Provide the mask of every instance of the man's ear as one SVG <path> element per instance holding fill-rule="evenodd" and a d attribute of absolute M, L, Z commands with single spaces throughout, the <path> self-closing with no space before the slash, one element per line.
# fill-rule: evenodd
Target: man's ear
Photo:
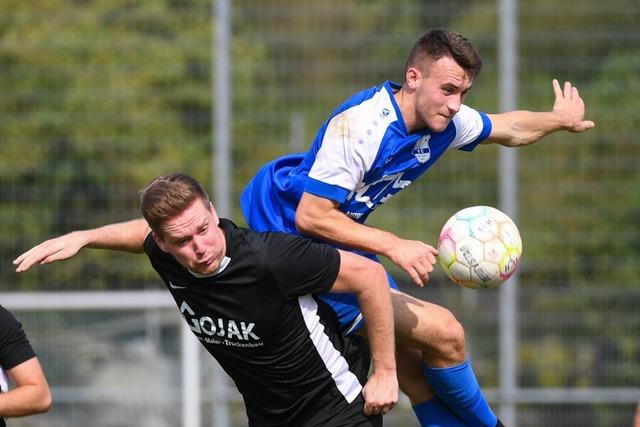
<path fill-rule="evenodd" d="M 405 77 L 406 83 L 408 88 L 412 89 L 410 90 L 415 90 L 418 86 L 419 81 L 422 76 L 422 75 L 421 71 L 414 67 L 409 67 L 406 72 Z"/>
<path fill-rule="evenodd" d="M 219 217 L 212 202 L 209 202 L 209 207 L 210 211 L 213 216 L 215 224 L 215 225 L 219 225 L 220 221 Z"/>
<path fill-rule="evenodd" d="M 169 251 L 167 250 L 165 242 L 163 241 L 161 237 L 159 237 L 156 233 L 152 231 L 151 233 L 154 240 L 161 250 L 168 253 Z"/>

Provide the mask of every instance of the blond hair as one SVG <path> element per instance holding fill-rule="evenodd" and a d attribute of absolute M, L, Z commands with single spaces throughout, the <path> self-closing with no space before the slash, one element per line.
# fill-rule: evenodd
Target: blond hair
<path fill-rule="evenodd" d="M 192 177 L 183 173 L 175 173 L 157 177 L 140 191 L 140 208 L 143 216 L 151 228 L 158 236 L 162 237 L 162 227 L 165 222 L 174 218 L 181 213 L 187 208 L 196 200 L 200 199 L 207 207 L 210 199 L 207 193 L 199 183 Z"/>

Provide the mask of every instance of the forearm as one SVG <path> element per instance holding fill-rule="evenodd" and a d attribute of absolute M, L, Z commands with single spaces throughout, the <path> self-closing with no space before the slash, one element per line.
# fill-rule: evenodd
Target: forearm
<path fill-rule="evenodd" d="M 340 250 L 341 261 L 339 274 L 332 288 L 332 292 L 349 292 L 356 295 L 366 326 L 366 334 L 369 339 L 374 369 L 378 369 L 380 373 L 391 373 L 395 376 L 395 356 L 394 319 L 389 286 L 384 268 L 378 263 L 356 254 Z"/>
<path fill-rule="evenodd" d="M 16 272 L 24 272 L 37 264 L 46 264 L 71 258 L 81 249 L 85 247 L 123 251 L 134 253 L 142 253 L 144 249 L 144 242 L 149 230 L 146 220 L 139 219 L 126 222 L 113 224 L 89 230 L 76 231 L 42 242 L 16 258 L 12 263 L 17 266 Z"/>
<path fill-rule="evenodd" d="M 331 209 L 326 211 L 298 216 L 296 224 L 299 231 L 309 236 L 347 248 L 355 249 L 388 257 L 390 252 L 397 244 L 399 238 L 392 233 L 358 223 L 353 220 L 337 209 Z"/>
<path fill-rule="evenodd" d="M 362 314 L 365 320 L 365 326 L 370 346 L 373 372 L 395 374 L 396 365 L 395 356 L 394 321 L 389 288 L 383 268 L 381 274 L 369 275 L 368 286 L 360 292 L 356 294 Z"/>
<path fill-rule="evenodd" d="M 496 143 L 511 147 L 532 144 L 548 134 L 556 131 L 563 130 L 574 132 L 583 132 L 594 127 L 595 123 L 590 120 L 585 120 L 585 105 L 579 94 L 578 89 L 569 82 L 565 82 L 562 88 L 555 78 L 552 83 L 556 98 L 551 111 L 545 112 L 517 111 L 489 115 L 492 125 L 492 132 L 484 143 Z"/>
<path fill-rule="evenodd" d="M 18 417 L 38 413 L 45 412 L 50 408 L 52 400 L 49 387 L 45 376 L 41 366 L 37 358 L 34 357 L 7 371 L 9 375 L 16 387 L 5 393 L 0 393 L 0 417 Z"/>
<path fill-rule="evenodd" d="M 553 112 L 540 112 L 524 111 L 520 110 L 499 114 L 489 115 L 492 125 L 492 132 L 487 141 L 489 143 L 497 143 L 504 146 L 512 147 L 532 144 L 547 135 L 553 132 L 566 129 L 566 128 L 561 116 Z"/>
<path fill-rule="evenodd" d="M 144 249 L 144 241 L 150 230 L 144 218 L 130 221 L 112 224 L 93 229 L 73 232 L 78 234 L 78 238 L 85 242 L 83 246 L 89 248 L 104 249 L 131 252 L 132 253 L 142 253 Z"/>
<path fill-rule="evenodd" d="M 37 385 L 24 385 L 24 386 L 11 390 L 6 393 L 0 393 L 0 417 L 19 417 L 48 411 L 51 404 L 51 397 L 48 388 Z"/>

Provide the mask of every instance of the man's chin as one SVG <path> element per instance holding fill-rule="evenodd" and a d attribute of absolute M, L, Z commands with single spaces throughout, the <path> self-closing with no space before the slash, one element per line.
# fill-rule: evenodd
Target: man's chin
<path fill-rule="evenodd" d="M 206 265 L 198 265 L 191 268 L 189 270 L 194 273 L 198 275 L 204 276 L 208 276 L 214 274 L 217 270 L 217 266 L 213 265 L 213 262 L 212 264 Z"/>
<path fill-rule="evenodd" d="M 433 127 L 431 127 L 431 130 L 435 132 L 443 132 L 448 126 L 451 121 L 451 119 L 444 119 L 435 123 Z"/>

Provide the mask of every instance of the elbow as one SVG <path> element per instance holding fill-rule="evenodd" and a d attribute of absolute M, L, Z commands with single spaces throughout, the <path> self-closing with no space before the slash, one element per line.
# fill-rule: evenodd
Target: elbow
<path fill-rule="evenodd" d="M 360 277 L 368 277 L 368 280 L 366 280 L 367 288 L 374 288 L 378 291 L 388 291 L 390 287 L 388 282 L 388 278 L 385 270 L 382 264 L 372 261 L 366 264 L 366 270 L 361 272 Z"/>
<path fill-rule="evenodd" d="M 34 413 L 45 413 L 49 411 L 53 403 L 52 395 L 48 386 L 42 392 L 39 398 L 35 403 L 34 408 Z"/>
<path fill-rule="evenodd" d="M 297 211 L 295 217 L 295 226 L 297 231 L 303 234 L 309 234 L 310 231 L 312 231 L 312 225 L 315 221 L 305 212 Z"/>

